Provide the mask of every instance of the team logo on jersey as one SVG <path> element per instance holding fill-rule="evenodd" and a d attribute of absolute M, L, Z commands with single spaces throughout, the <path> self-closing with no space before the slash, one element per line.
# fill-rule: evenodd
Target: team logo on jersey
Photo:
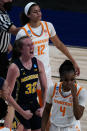
<path fill-rule="evenodd" d="M 37 71 L 37 66 L 38 65 L 34 64 L 34 69 L 35 67 L 34 71 Z"/>
<path fill-rule="evenodd" d="M 57 86 L 56 88 L 55 97 L 58 97 L 59 95 L 59 87 Z"/>
<path fill-rule="evenodd" d="M 23 71 L 25 69 L 22 68 L 19 70 Z"/>
<path fill-rule="evenodd" d="M 37 66 L 38 65 L 34 64 L 34 68 L 37 68 Z"/>
<path fill-rule="evenodd" d="M 27 31 L 29 35 L 29 37 L 32 37 L 31 31 L 30 30 Z"/>
<path fill-rule="evenodd" d="M 29 33 L 27 34 L 31 34 L 31 31 L 30 30 L 26 31 Z"/>

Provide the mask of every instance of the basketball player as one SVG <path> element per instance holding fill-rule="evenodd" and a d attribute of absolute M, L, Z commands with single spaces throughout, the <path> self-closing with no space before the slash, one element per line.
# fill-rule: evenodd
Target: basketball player
<path fill-rule="evenodd" d="M 10 90 L 10 94 L 8 98 L 8 100 L 13 106 L 16 110 L 16 117 L 21 124 L 23 125 L 24 131 L 32 131 L 30 130 L 40 131 L 41 129 L 41 119 L 42 115 L 46 100 L 46 95 L 47 85 L 45 72 L 44 67 L 41 61 L 37 60 L 34 56 L 33 58 L 34 48 L 32 41 L 28 36 L 25 36 L 16 41 L 14 45 L 13 52 L 13 62 L 10 66 L 8 70 L 7 77 L 6 81 L 7 80 L 9 84 Z M 37 100 L 37 83 L 39 78 L 39 80 L 41 85 L 42 97 L 42 106 L 41 108 Z M 16 102 L 11 95 L 12 91 L 14 88 L 14 86 L 17 79 L 17 83 L 16 98 Z"/>
<path fill-rule="evenodd" d="M 48 89 L 46 105 L 43 113 L 42 120 L 42 124 L 41 131 L 45 131 L 51 109 L 52 107 L 52 110 L 50 120 L 51 123 L 49 131 L 81 131 L 80 125 L 80 121 L 79 121 L 83 114 L 85 107 L 87 91 L 82 87 L 77 84 L 75 78 L 75 69 L 73 65 L 70 60 L 65 60 L 63 64 L 60 66 L 59 70 L 60 76 L 60 80 L 61 82 L 56 83 L 55 86 Z"/>

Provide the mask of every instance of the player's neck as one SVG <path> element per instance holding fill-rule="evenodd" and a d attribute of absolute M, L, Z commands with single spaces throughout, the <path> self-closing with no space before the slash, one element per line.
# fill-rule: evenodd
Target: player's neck
<path fill-rule="evenodd" d="M 22 57 L 24 56 L 20 57 L 20 60 L 24 63 L 31 62 L 32 61 L 31 58 L 27 57 Z"/>
<path fill-rule="evenodd" d="M 28 69 L 31 69 L 32 65 L 32 59 L 27 58 L 29 59 L 21 57 L 20 56 L 20 60 L 23 66 Z"/>
<path fill-rule="evenodd" d="M 38 22 L 34 21 L 32 22 L 31 20 L 29 23 L 31 27 L 35 28 L 39 26 L 40 26 L 41 22 L 40 24 L 40 21 L 36 21 Z"/>
<path fill-rule="evenodd" d="M 70 88 L 68 88 L 62 84 L 62 88 L 63 92 L 67 92 L 70 91 Z"/>

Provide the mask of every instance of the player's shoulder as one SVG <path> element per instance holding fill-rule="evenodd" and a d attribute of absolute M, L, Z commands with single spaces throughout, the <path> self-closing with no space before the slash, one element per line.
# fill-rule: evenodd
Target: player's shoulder
<path fill-rule="evenodd" d="M 40 21 L 44 24 L 45 23 L 47 23 L 47 25 L 54 25 L 50 22 L 46 21 Z"/>
<path fill-rule="evenodd" d="M 14 63 L 13 63 L 9 66 L 8 70 L 13 72 L 14 73 L 18 72 L 19 71 L 18 66 Z"/>
<path fill-rule="evenodd" d="M 21 27 L 16 36 L 16 40 L 20 39 L 21 37 L 26 36 L 25 30 L 23 29 L 27 26 L 22 26 L 24 27 Z"/>
<path fill-rule="evenodd" d="M 78 84 L 76 84 L 77 90 L 77 94 L 80 95 L 78 94 L 85 92 L 83 93 L 87 93 L 87 90 L 82 86 Z"/>
<path fill-rule="evenodd" d="M 60 87 L 62 83 L 60 82 L 56 82 L 53 87 L 52 87 L 54 92 L 57 90 L 59 90 L 59 86 Z"/>
<path fill-rule="evenodd" d="M 54 86 L 58 87 L 62 85 L 62 82 L 58 82 L 60 81 L 56 82 Z"/>

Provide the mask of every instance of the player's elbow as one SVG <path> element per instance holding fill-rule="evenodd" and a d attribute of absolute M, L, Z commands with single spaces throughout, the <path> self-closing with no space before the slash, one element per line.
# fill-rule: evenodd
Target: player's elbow
<path fill-rule="evenodd" d="M 75 116 L 76 120 L 80 120 L 83 114 L 84 113 L 77 113 L 73 115 Z"/>
<path fill-rule="evenodd" d="M 80 120 L 81 116 L 75 116 L 76 120 Z"/>

